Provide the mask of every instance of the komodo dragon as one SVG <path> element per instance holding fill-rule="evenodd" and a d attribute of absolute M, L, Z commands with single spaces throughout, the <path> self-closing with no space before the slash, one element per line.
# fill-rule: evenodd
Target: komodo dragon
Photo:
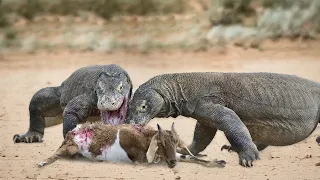
<path fill-rule="evenodd" d="M 176 117 L 180 115 L 196 119 L 197 121 L 194 131 L 193 141 L 188 147 L 192 153 L 196 155 L 207 147 L 215 136 L 217 130 L 223 131 L 233 150 L 237 152 L 239 157 L 239 162 L 242 166 L 251 167 L 253 161 L 259 159 L 259 151 L 265 149 L 268 145 L 275 146 L 282 146 L 291 145 L 307 138 L 315 129 L 319 122 L 320 94 L 320 84 L 297 76 L 273 73 L 226 73 L 200 72 L 198 73 L 187 73 L 165 74 L 154 77 L 138 87 L 129 103 L 126 122 L 124 123 L 133 124 L 138 123 L 142 124 L 147 123 L 152 119 L 156 117 Z M 187 154 L 183 149 L 180 153 Z"/>
<path fill-rule="evenodd" d="M 117 125 L 124 123 L 126 116 L 128 102 L 131 97 L 132 89 L 132 85 L 130 77 L 124 69 L 117 65 L 112 64 L 110 65 L 96 65 L 84 67 L 81 68 L 72 73 L 60 86 L 54 87 L 48 87 L 41 89 L 33 95 L 29 105 L 30 123 L 28 132 L 23 135 L 13 135 L 14 142 L 23 142 L 28 143 L 37 142 L 41 142 L 44 134 L 44 128 L 49 126 L 49 124 L 59 124 L 59 122 L 51 122 L 59 120 L 57 118 L 50 121 L 47 120 L 48 117 L 55 117 L 63 115 L 63 137 L 79 123 L 84 122 L 89 117 L 96 117 L 100 115 L 105 124 L 106 123 Z"/>

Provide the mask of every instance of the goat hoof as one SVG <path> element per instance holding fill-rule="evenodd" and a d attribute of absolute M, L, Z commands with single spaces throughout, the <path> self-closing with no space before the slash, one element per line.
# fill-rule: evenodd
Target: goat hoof
<path fill-rule="evenodd" d="M 226 161 L 222 160 L 220 160 L 216 162 L 219 163 L 217 164 L 224 166 L 226 165 Z"/>
<path fill-rule="evenodd" d="M 225 167 L 226 163 L 226 161 L 222 160 L 216 160 L 215 163 L 221 167 Z"/>

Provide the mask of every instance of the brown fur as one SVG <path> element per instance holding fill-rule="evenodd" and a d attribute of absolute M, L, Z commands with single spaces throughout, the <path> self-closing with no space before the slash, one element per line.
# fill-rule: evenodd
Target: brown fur
<path fill-rule="evenodd" d="M 108 124 L 104 124 L 100 122 L 96 123 L 85 123 L 80 129 L 92 129 L 93 134 L 92 142 L 88 150 L 95 156 L 101 155 L 101 148 L 107 145 L 111 145 L 115 142 L 116 136 L 118 129 L 120 129 L 120 144 L 123 149 L 127 152 L 130 159 L 134 161 L 135 160 L 134 156 L 137 156 L 136 150 L 140 151 L 142 150 L 146 152 L 150 143 L 151 137 L 158 132 L 148 127 L 144 127 L 138 130 L 131 125 L 122 124 L 122 125 L 115 126 Z M 137 160 L 143 161 L 142 157 Z"/>
<path fill-rule="evenodd" d="M 123 149 L 127 152 L 129 158 L 134 162 L 146 162 L 146 153 L 147 151 L 152 138 L 157 132 L 157 131 L 152 129 L 148 127 L 143 127 L 142 131 L 136 130 L 132 125 L 128 125 L 123 128 L 121 128 L 120 135 L 120 144 Z"/>
<path fill-rule="evenodd" d="M 56 152 L 50 157 L 43 161 L 47 163 L 45 164 L 50 164 L 57 160 L 61 156 L 73 156 L 77 154 L 79 150 L 77 144 L 74 143 L 73 138 L 73 134 L 70 132 L 69 132 L 66 137 L 62 144 Z"/>

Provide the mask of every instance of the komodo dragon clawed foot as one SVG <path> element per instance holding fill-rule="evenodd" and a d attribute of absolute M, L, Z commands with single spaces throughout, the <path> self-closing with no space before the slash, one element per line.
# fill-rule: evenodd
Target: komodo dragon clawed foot
<path fill-rule="evenodd" d="M 244 151 L 242 153 L 241 151 L 237 154 L 239 154 L 239 164 L 243 166 L 251 167 L 253 166 L 252 162 L 255 160 L 259 160 L 260 159 L 259 154 L 258 152 L 248 153 Z M 221 151 L 225 150 L 224 149 L 228 150 L 228 152 L 237 152 L 236 149 L 229 145 L 224 145 L 221 147 Z"/>
<path fill-rule="evenodd" d="M 43 135 L 37 132 L 27 132 L 27 133 L 22 135 L 16 134 L 14 135 L 13 139 L 14 143 L 18 143 L 22 142 L 29 143 L 42 142 L 42 139 Z"/>
<path fill-rule="evenodd" d="M 242 150 L 238 152 L 239 160 L 239 164 L 245 167 L 251 167 L 253 166 L 252 162 L 256 160 L 260 160 L 259 153 L 256 149 L 256 151 L 252 148 L 247 148 L 249 149 Z"/>

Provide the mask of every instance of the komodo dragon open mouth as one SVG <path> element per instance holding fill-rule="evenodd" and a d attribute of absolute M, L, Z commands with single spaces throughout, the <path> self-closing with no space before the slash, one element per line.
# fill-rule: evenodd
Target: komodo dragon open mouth
<path fill-rule="evenodd" d="M 112 111 L 100 111 L 100 115 L 102 120 L 103 120 L 104 124 L 118 125 L 123 124 L 124 124 L 125 118 L 126 120 L 126 116 L 128 105 L 128 97 L 124 97 L 126 98 L 123 98 L 122 103 L 119 109 Z"/>

